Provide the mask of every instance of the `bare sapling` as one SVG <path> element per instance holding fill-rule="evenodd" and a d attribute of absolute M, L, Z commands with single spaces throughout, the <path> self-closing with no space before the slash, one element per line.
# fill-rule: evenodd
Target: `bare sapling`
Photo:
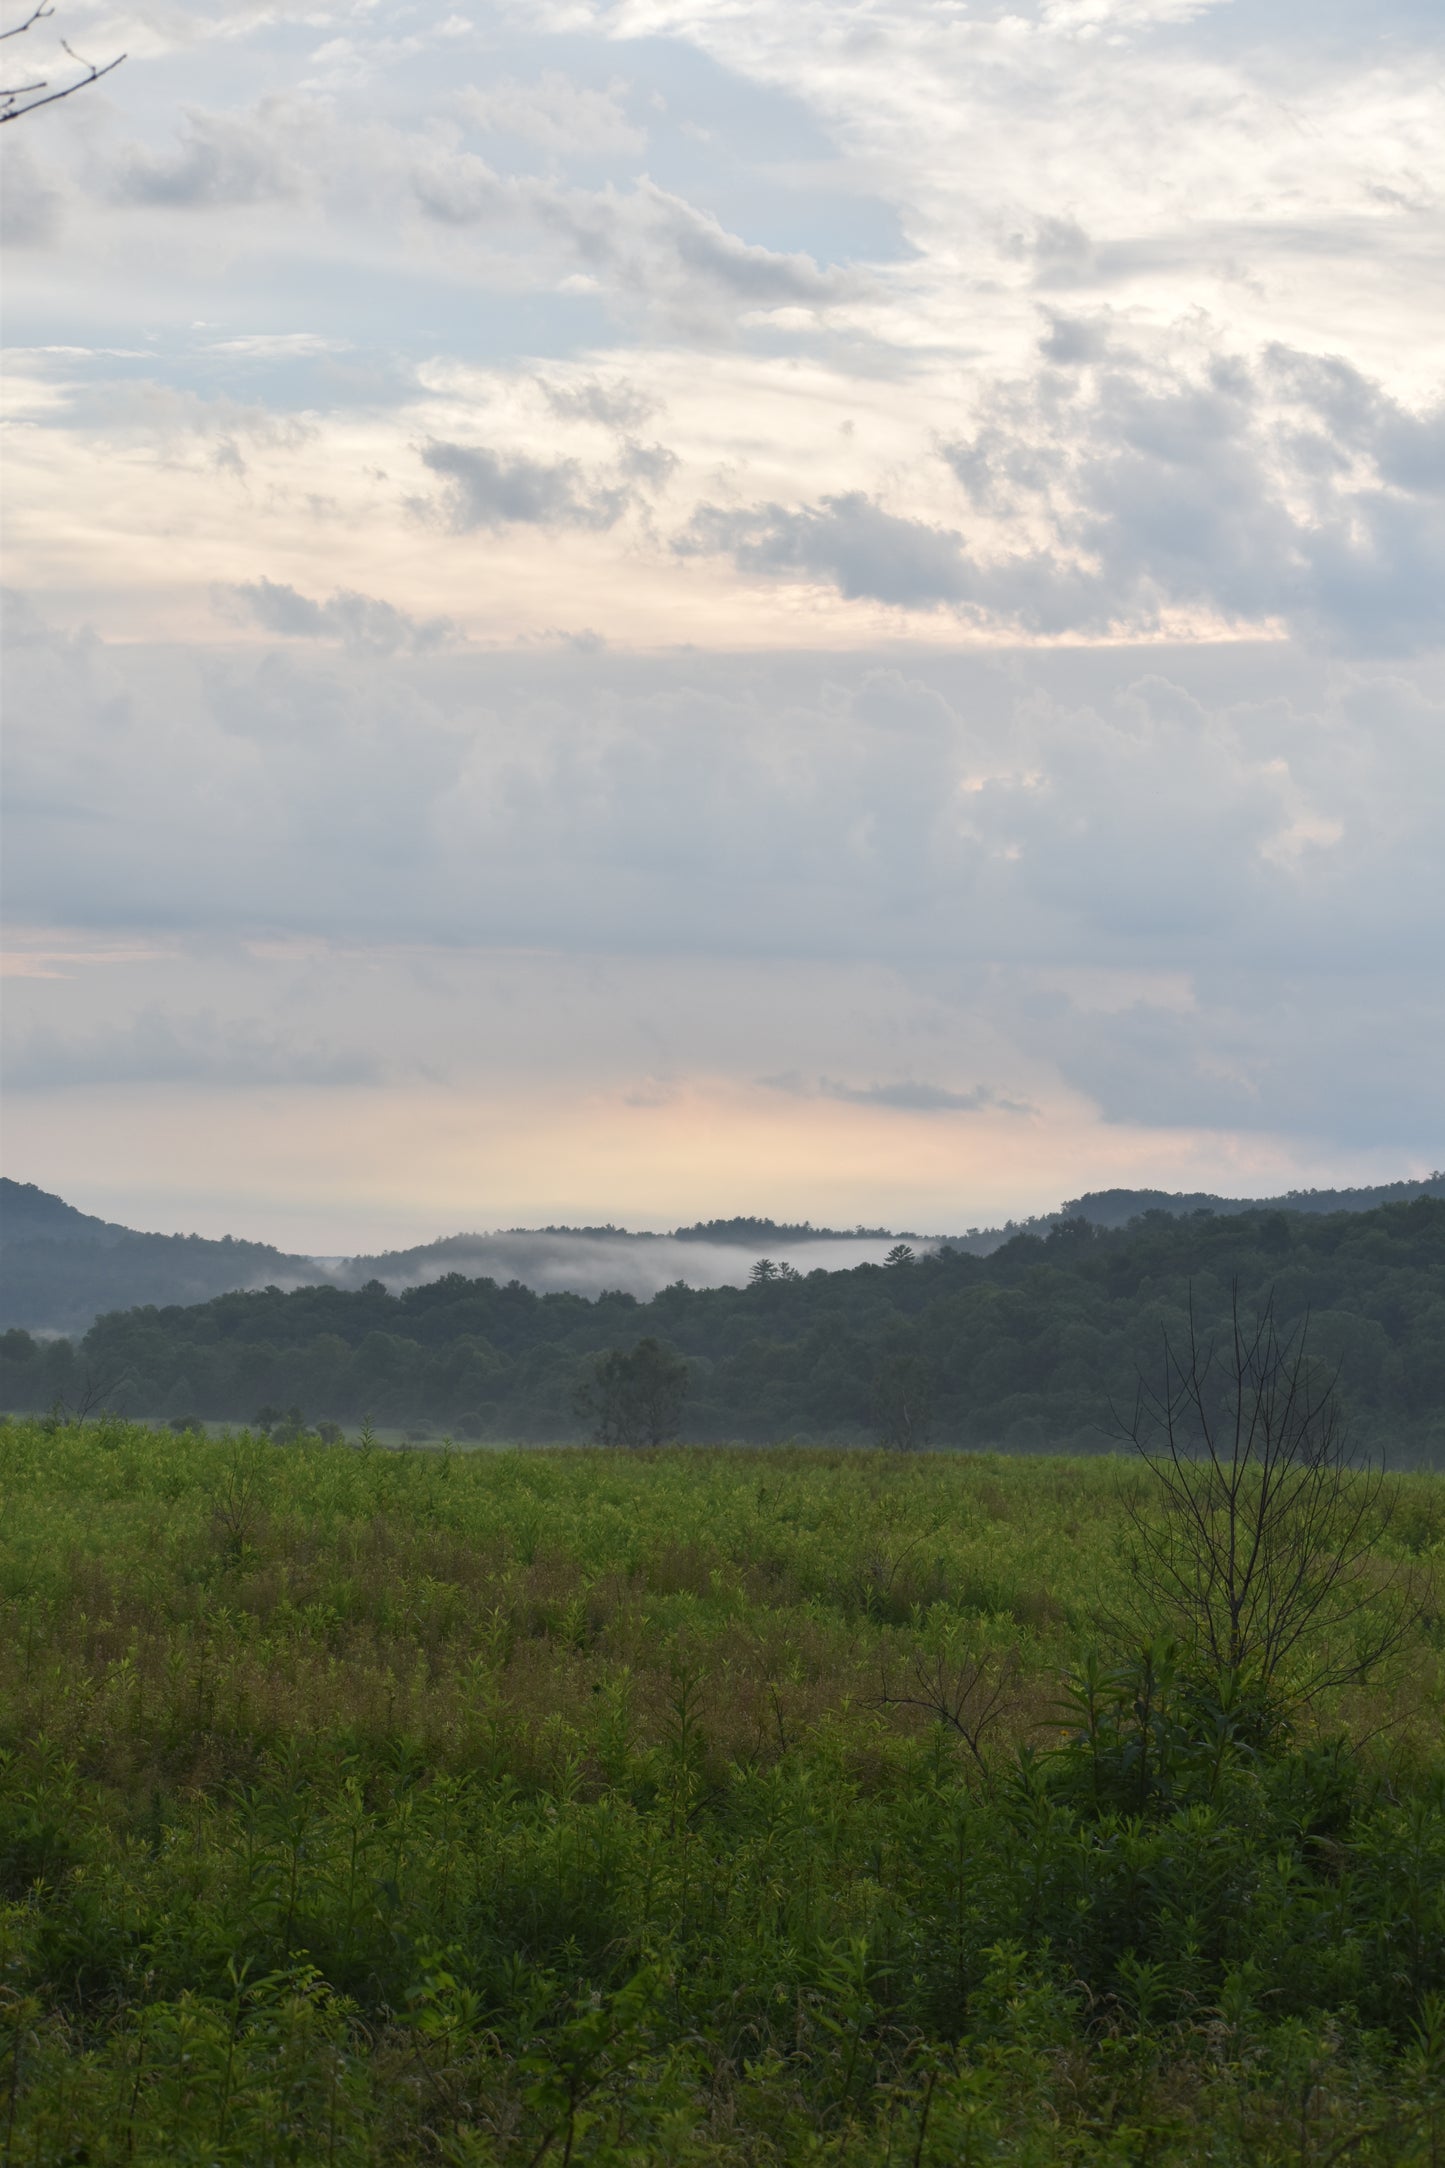
<path fill-rule="evenodd" d="M 1360 1682 L 1400 1647 L 1421 1614 L 1420 1594 L 1400 1568 L 1382 1565 L 1378 1545 L 1395 1506 L 1395 1487 L 1380 1462 L 1360 1462 L 1352 1451 L 1336 1375 L 1312 1360 L 1307 1321 L 1282 1331 L 1269 1301 L 1251 1324 L 1242 1315 L 1236 1286 L 1228 1328 L 1218 1338 L 1201 1335 L 1191 1303 L 1186 1341 L 1178 1348 L 1165 1336 L 1159 1386 L 1141 1378 L 1132 1417 L 1124 1427 L 1151 1480 L 1126 1500 L 1135 1622 L 1152 1631 L 1165 1624 L 1196 1671 L 1280 1717 L 1332 1689 Z"/>

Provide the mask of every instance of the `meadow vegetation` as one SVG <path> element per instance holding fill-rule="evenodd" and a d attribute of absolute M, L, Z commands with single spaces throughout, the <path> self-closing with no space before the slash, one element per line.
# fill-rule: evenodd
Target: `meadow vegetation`
<path fill-rule="evenodd" d="M 1151 1618 L 1139 1537 L 1159 1505 L 1130 1461 L 792 1450 L 397 1452 L 46 1419 L 0 1425 L 0 2158 L 17 2168 L 67 2163 L 690 2163 L 815 2161 L 906 2168 L 985 2162 L 1430 2165 L 1445 2159 L 1445 1648 L 1433 1574 L 1445 1555 L 1445 1484 L 1421 1474 L 1370 1496 L 1349 1571 L 1353 1608 L 1316 1617 L 1273 1681 L 1210 1667 L 1177 1608 Z M 1364 1662 L 1382 1617 L 1404 1623 L 1382 1667 L 1316 1664 L 1320 1635 L 1351 1636 Z"/>

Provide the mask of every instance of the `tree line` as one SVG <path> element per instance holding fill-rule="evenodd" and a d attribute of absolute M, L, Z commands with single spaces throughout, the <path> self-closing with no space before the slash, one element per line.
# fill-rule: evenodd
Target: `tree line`
<path fill-rule="evenodd" d="M 802 1274 L 760 1258 L 746 1287 L 696 1290 L 678 1282 L 646 1303 L 619 1292 L 591 1298 L 452 1274 L 394 1295 L 378 1280 L 354 1292 L 328 1287 L 234 1293 L 188 1307 L 141 1307 L 102 1316 L 82 1338 L 42 1341 L 19 1329 L 0 1335 L 0 1403 L 13 1408 L 254 1422 L 262 1409 L 283 1408 L 308 1425 L 412 1424 L 464 1438 L 569 1439 L 598 1432 L 596 1390 L 609 1356 L 631 1359 L 647 1340 L 686 1366 L 684 1435 L 699 1442 L 792 1440 L 1089 1451 L 1115 1446 L 1138 1372 L 1150 1369 L 1162 1341 L 1226 1325 L 1235 1295 L 1245 1315 L 1272 1306 L 1285 1327 L 1308 1317 L 1311 1354 L 1332 1374 L 1357 1443 L 1401 1462 L 1445 1467 L 1445 1201 L 1424 1198 L 1363 1213 L 1150 1214 L 1117 1231 L 1070 1219 L 1042 1234 L 1020 1234 L 987 1257 L 897 1245 L 887 1264 Z"/>

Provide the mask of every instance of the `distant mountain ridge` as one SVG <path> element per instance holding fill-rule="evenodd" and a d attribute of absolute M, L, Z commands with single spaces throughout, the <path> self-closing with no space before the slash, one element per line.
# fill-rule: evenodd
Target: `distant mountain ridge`
<path fill-rule="evenodd" d="M 81 1211 L 37 1186 L 0 1176 L 0 1327 L 69 1333 L 85 1330 L 100 1313 L 134 1307 L 188 1305 L 246 1289 L 322 1285 L 357 1288 L 377 1279 L 392 1289 L 419 1286 L 456 1272 L 522 1282 L 543 1292 L 618 1289 L 644 1299 L 676 1279 L 695 1285 L 737 1284 L 762 1253 L 806 1271 L 880 1259 L 884 1247 L 900 1239 L 930 1249 L 941 1242 L 986 1257 L 1020 1231 L 1043 1232 L 1070 1216 L 1112 1229 L 1150 1212 L 1236 1214 L 1265 1209 L 1301 1213 L 1355 1212 L 1423 1197 L 1445 1198 L 1445 1173 L 1355 1189 L 1298 1191 L 1260 1200 L 1130 1188 L 1091 1192 L 1065 1203 L 1058 1212 L 945 1238 L 880 1228 L 830 1229 L 749 1216 L 701 1222 L 660 1235 L 611 1227 L 514 1229 L 488 1234 L 458 1234 L 407 1249 L 325 1262 L 259 1242 L 140 1232 Z"/>

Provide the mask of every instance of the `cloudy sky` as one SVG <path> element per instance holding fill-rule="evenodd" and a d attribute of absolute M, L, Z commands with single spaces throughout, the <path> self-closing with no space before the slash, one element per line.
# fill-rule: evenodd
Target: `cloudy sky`
<path fill-rule="evenodd" d="M 0 48 L 15 67 L 64 79 L 53 33 L 90 59 L 130 56 L 104 84 L 3 130 L 8 258 L 7 1170 L 116 1218 L 339 1251 L 518 1221 L 672 1223 L 734 1212 L 957 1229 L 1118 1181 L 1242 1192 L 1425 1172 L 1445 1160 L 1445 14 L 1417 0 L 345 0 L 298 9 L 249 0 L 56 0 L 55 20 Z"/>

